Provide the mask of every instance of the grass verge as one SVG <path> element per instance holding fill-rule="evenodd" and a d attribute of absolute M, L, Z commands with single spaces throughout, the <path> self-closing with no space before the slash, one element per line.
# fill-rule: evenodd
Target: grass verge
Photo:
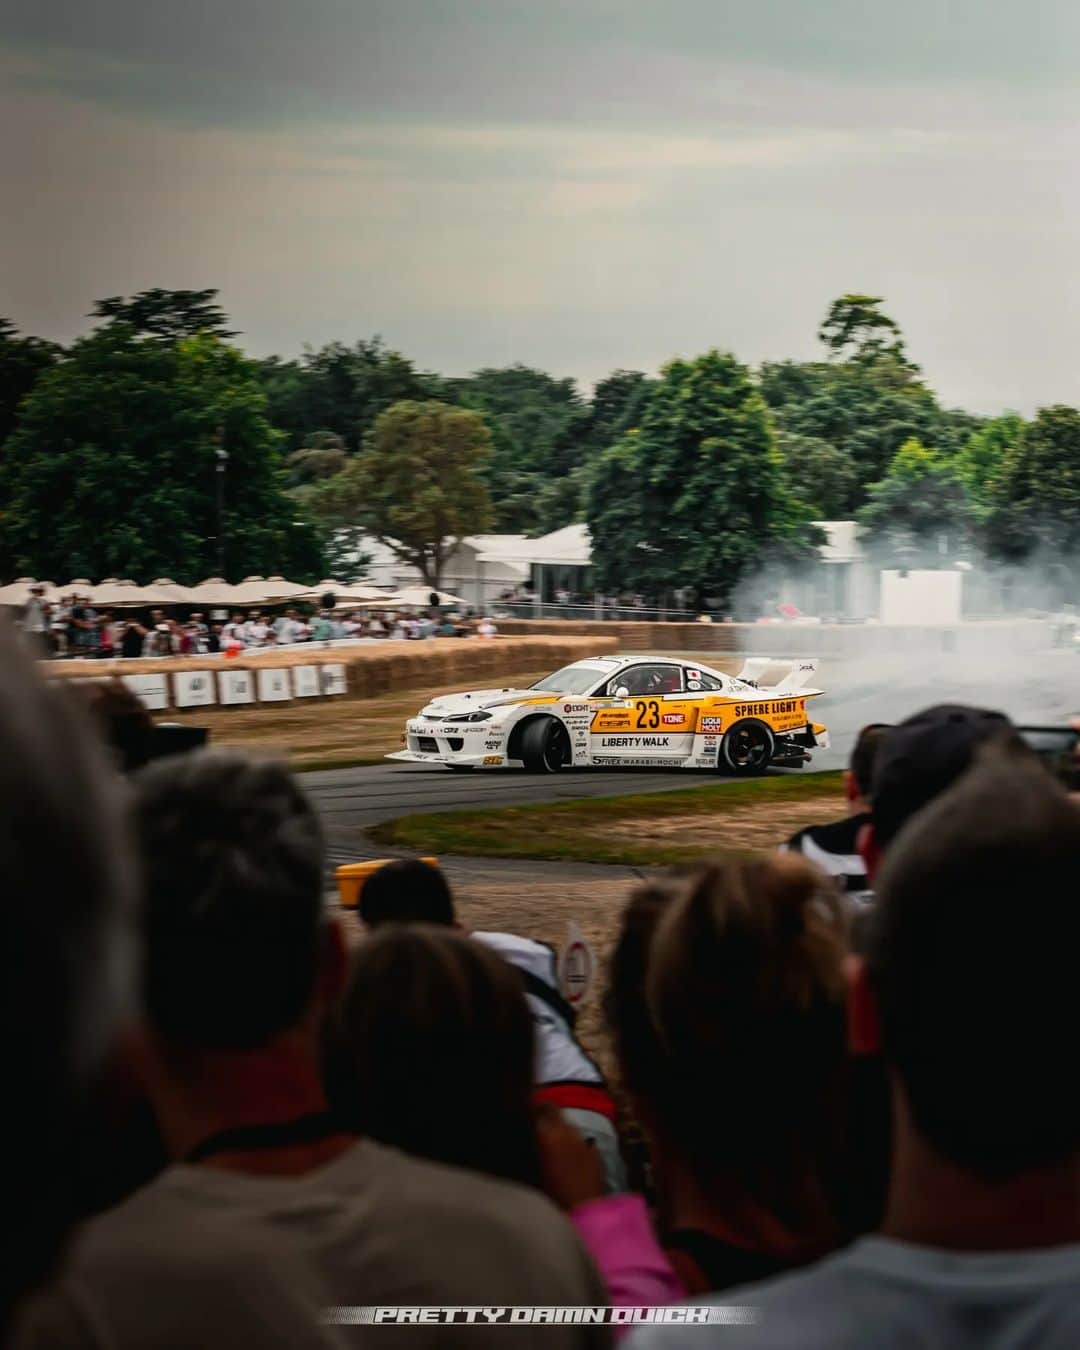
<path fill-rule="evenodd" d="M 633 866 L 664 866 L 715 855 L 718 848 L 739 846 L 724 836 L 723 826 L 752 816 L 756 820 L 772 817 L 786 826 L 792 810 L 802 802 L 819 804 L 826 816 L 842 814 L 842 773 L 820 772 L 714 783 L 681 790 L 484 810 L 412 814 L 375 826 L 369 833 L 379 842 L 424 852 L 561 861 L 586 861 Z M 656 837 L 656 826 L 671 825 L 671 840 Z M 641 839 L 646 824 L 653 837 Z"/>

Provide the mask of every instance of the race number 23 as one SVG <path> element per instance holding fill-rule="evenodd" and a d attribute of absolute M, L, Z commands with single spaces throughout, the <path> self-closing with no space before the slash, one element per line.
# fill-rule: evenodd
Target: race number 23
<path fill-rule="evenodd" d="M 637 715 L 636 727 L 640 729 L 657 729 L 660 724 L 660 704 L 654 700 L 647 701 L 641 700 L 634 705 Z"/>

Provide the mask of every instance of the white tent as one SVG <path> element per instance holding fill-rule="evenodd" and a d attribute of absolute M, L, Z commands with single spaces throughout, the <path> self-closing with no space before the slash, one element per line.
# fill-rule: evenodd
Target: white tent
<path fill-rule="evenodd" d="M 385 598 L 372 608 L 432 608 L 431 596 L 435 595 L 439 606 L 452 606 L 466 603 L 458 597 L 444 592 L 433 592 L 429 587 L 420 586 L 406 589 Z"/>
<path fill-rule="evenodd" d="M 154 585 L 146 586 L 139 586 L 131 580 L 104 581 L 90 589 L 91 602 L 96 608 L 145 607 L 177 603 L 173 600 L 170 592 Z"/>
<path fill-rule="evenodd" d="M 240 588 L 232 585 L 221 578 L 209 578 L 189 590 L 189 603 L 199 605 L 220 607 L 243 606 L 250 603 L 242 594 Z"/>
<path fill-rule="evenodd" d="M 265 583 L 267 598 L 271 600 L 285 600 L 305 597 L 310 593 L 311 588 L 298 583 L 293 583 L 283 577 L 275 575 L 268 578 Z"/>
<path fill-rule="evenodd" d="M 0 606 L 14 607 L 25 605 L 30 595 L 31 587 L 39 584 L 34 578 L 24 577 L 17 579 L 8 585 L 0 588 Z M 50 583 L 40 583 L 48 589 Z"/>
<path fill-rule="evenodd" d="M 307 589 L 293 598 L 319 602 L 324 594 L 333 594 L 338 605 L 366 605 L 372 602 L 381 602 L 387 599 L 389 592 L 363 583 L 350 584 L 329 579 L 324 579 L 315 586 Z"/>
<path fill-rule="evenodd" d="M 198 599 L 193 599 L 193 594 L 190 588 L 179 585 L 169 578 L 157 578 L 151 584 L 151 588 L 164 596 L 168 596 L 167 600 L 163 598 L 156 603 L 167 604 L 185 604 L 200 603 Z"/>

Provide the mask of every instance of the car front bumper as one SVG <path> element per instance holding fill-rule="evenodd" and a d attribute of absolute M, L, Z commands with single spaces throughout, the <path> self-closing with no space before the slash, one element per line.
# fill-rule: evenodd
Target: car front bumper
<path fill-rule="evenodd" d="M 422 752 L 406 749 L 386 754 L 386 759 L 394 761 L 458 767 L 481 768 L 496 768 L 505 766 L 508 762 L 502 754 L 493 751 L 482 753 L 451 752 L 441 753 Z"/>

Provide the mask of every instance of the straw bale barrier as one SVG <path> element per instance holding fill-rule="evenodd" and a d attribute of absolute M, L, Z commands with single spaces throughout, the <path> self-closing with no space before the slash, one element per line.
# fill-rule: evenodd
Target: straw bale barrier
<path fill-rule="evenodd" d="M 423 641 L 383 641 L 369 645 L 327 647 L 250 653 L 228 660 L 221 657 L 153 658 L 122 660 L 63 660 L 41 663 L 45 674 L 53 678 L 99 678 L 117 675 L 170 674 L 320 665 L 344 665 L 350 698 L 366 698 L 398 690 L 446 685 L 447 689 L 497 686 L 516 674 L 555 669 L 587 656 L 613 653 L 619 645 L 613 636 L 605 633 L 602 637 L 537 635 L 526 638 L 470 639 L 431 639 Z"/>

